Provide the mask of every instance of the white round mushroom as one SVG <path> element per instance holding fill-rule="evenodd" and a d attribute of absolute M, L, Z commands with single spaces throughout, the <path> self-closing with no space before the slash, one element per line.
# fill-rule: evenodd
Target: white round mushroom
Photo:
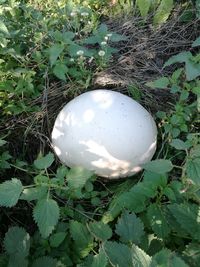
<path fill-rule="evenodd" d="M 118 92 L 107 90 L 96 90 L 84 93 L 75 98 L 64 106 L 57 117 L 52 133 L 52 144 L 56 154 L 64 164 L 70 167 L 76 166 L 80 166 L 93 171 L 99 176 L 110 178 L 110 179 L 130 176 L 136 173 L 142 169 L 141 165 L 151 160 L 156 150 L 157 134 L 157 129 L 154 120 L 148 111 L 131 98 Z"/>

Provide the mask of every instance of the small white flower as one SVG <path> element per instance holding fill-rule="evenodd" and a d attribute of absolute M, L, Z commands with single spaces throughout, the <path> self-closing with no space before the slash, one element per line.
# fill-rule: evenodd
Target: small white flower
<path fill-rule="evenodd" d="M 90 21 L 88 21 L 88 24 L 91 25 L 93 23 Z"/>
<path fill-rule="evenodd" d="M 104 46 L 108 43 L 106 41 L 102 41 L 101 44 L 103 46 Z"/>
<path fill-rule="evenodd" d="M 74 58 L 70 58 L 70 62 L 74 62 L 75 61 Z"/>
<path fill-rule="evenodd" d="M 82 50 L 80 50 L 75 53 L 79 56 L 82 56 L 84 53 L 84 51 Z"/>
<path fill-rule="evenodd" d="M 102 57 L 105 55 L 105 51 L 101 50 L 98 52 L 98 54 L 101 58 Z"/>
<path fill-rule="evenodd" d="M 105 40 L 107 41 L 108 40 L 108 36 L 105 36 L 104 39 Z"/>
<path fill-rule="evenodd" d="M 85 12 L 83 12 L 82 11 L 81 16 L 85 17 L 89 16 L 89 13 Z"/>
<path fill-rule="evenodd" d="M 76 16 L 76 12 L 71 12 L 70 15 L 72 17 Z"/>
<path fill-rule="evenodd" d="M 112 35 L 112 33 L 110 33 L 106 35 L 108 36 L 106 37 L 111 37 Z"/>

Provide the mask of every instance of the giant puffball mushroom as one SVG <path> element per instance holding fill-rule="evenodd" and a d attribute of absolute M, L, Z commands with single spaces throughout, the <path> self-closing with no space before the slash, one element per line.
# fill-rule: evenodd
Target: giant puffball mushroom
<path fill-rule="evenodd" d="M 70 167 L 76 166 L 80 166 L 86 169 L 94 171 L 97 175 L 111 179 L 131 176 L 141 170 L 143 164 L 151 160 L 156 150 L 157 134 L 157 127 L 150 113 L 139 104 L 131 98 L 118 92 L 107 90 L 94 90 L 82 94 L 67 103 L 57 116 L 52 133 L 52 144 L 55 152 L 61 161 L 66 165 Z"/>

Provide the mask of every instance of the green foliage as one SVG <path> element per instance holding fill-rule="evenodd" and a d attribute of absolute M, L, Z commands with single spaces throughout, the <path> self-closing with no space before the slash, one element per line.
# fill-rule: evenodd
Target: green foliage
<path fill-rule="evenodd" d="M 48 199 L 42 199 L 38 201 L 34 209 L 33 213 L 34 219 L 38 226 L 41 233 L 42 237 L 46 238 L 47 237 L 51 234 L 57 223 L 59 218 L 59 207 L 56 201 L 52 199 L 46 198 Z"/>

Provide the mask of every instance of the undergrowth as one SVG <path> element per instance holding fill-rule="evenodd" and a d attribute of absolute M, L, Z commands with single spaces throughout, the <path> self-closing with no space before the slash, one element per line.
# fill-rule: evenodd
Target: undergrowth
<path fill-rule="evenodd" d="M 38 267 L 42 266 L 59 267 L 77 266 L 81 267 L 138 266 L 144 267 L 165 266 L 199 266 L 200 254 L 200 137 L 199 133 L 200 119 L 200 56 L 199 52 L 200 37 L 194 41 L 189 51 L 184 51 L 168 59 L 163 68 L 176 64 L 171 75 L 161 77 L 145 85 L 151 88 L 168 91 L 175 99 L 174 103 L 168 111 L 159 111 L 154 115 L 159 130 L 157 151 L 153 160 L 143 166 L 144 171 L 130 178 L 109 182 L 105 182 L 91 172 L 80 167 L 68 168 L 58 163 L 51 149 L 43 156 L 40 152 L 33 162 L 28 161 L 20 150 L 17 159 L 12 153 L 12 126 L 9 130 L 6 125 L 9 120 L 14 123 L 21 116 L 32 116 L 36 111 L 40 113 L 40 107 L 31 103 L 46 90 L 47 85 L 58 81 L 82 92 L 88 89 L 95 73 L 109 66 L 114 54 L 119 52 L 115 47 L 116 42 L 125 42 L 128 37 L 109 30 L 105 23 L 100 23 L 102 14 L 106 15 L 105 7 L 106 3 L 97 1 L 66 1 L 53 2 L 27 1 L 1 1 L 0 14 L 0 103 L 2 127 L 0 133 L 0 168 L 1 172 L 0 197 L 0 221 L 1 225 L 0 236 L 0 267 Z M 144 19 L 149 11 L 157 10 L 152 19 L 155 28 L 165 21 L 157 19 L 166 9 L 161 10 L 164 1 L 154 1 L 161 3 L 143 10 L 142 1 L 137 1 L 138 9 L 134 12 L 140 12 Z M 130 86 L 132 93 L 140 102 L 140 92 Z M 168 18 L 174 6 L 173 1 L 167 1 L 171 6 L 164 18 Z M 121 9 L 122 1 L 113 7 L 113 13 Z M 199 8 L 191 14 L 190 19 L 199 14 Z M 198 5 L 198 1 L 192 1 L 187 6 Z M 19 136 L 20 143 L 23 136 Z M 128 5 L 130 1 L 124 1 Z"/>

